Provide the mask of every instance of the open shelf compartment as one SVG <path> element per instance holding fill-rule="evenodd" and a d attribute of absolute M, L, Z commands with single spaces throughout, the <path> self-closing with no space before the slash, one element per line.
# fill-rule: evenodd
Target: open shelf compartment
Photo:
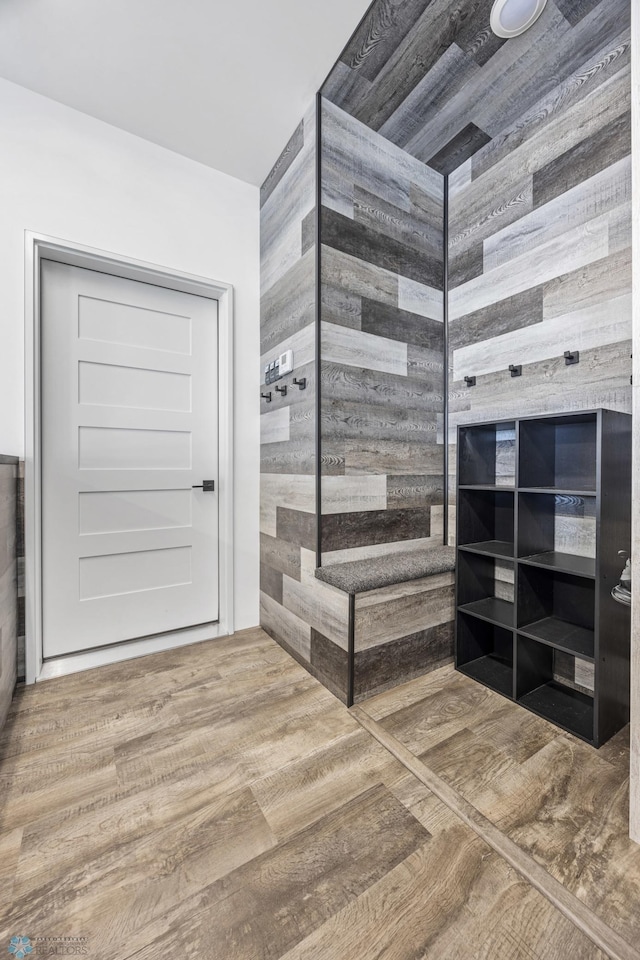
<path fill-rule="evenodd" d="M 518 579 L 518 630 L 532 639 L 568 653 L 593 661 L 594 653 L 595 584 L 593 580 L 521 564 Z"/>
<path fill-rule="evenodd" d="M 461 612 L 457 619 L 457 642 L 456 667 L 467 676 L 480 682 L 506 697 L 513 698 L 513 657 L 514 637 L 512 631 Z"/>
<path fill-rule="evenodd" d="M 596 527 L 596 500 L 594 496 L 582 496 L 553 493 L 543 493 L 519 492 L 518 497 L 518 557 L 536 565 L 581 576 L 595 577 Z"/>
<path fill-rule="evenodd" d="M 517 702 L 573 734 L 589 742 L 594 742 L 594 698 L 567 676 L 566 662 L 576 664 L 576 659 L 556 650 L 549 646 L 519 633 L 516 640 L 515 679 Z M 577 673 L 574 669 L 574 678 Z"/>
<path fill-rule="evenodd" d="M 461 551 L 459 555 L 457 577 L 457 601 L 459 609 L 465 613 L 508 628 L 514 628 L 514 565 L 512 561 Z"/>
<path fill-rule="evenodd" d="M 514 421 L 493 423 L 460 427 L 458 440 L 459 446 L 459 474 L 458 481 L 461 486 L 502 487 L 515 487 L 516 457 L 516 434 Z"/>
<path fill-rule="evenodd" d="M 548 488 L 572 491 L 596 491 L 596 474 L 597 412 L 520 421 L 519 487 L 524 488 Z"/>
<path fill-rule="evenodd" d="M 509 491 L 498 491 L 459 489 L 458 496 L 458 543 L 460 547 L 466 547 L 475 551 L 493 556 L 514 557 L 514 493 Z"/>

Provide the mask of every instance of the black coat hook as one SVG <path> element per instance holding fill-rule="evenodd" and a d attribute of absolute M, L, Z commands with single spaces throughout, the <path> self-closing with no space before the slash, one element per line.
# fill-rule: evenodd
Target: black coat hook
<path fill-rule="evenodd" d="M 300 379 L 294 378 L 293 380 L 293 384 L 298 386 L 300 390 L 302 390 L 306 389 L 306 382 L 307 384 L 306 378 L 302 378 Z"/>
<path fill-rule="evenodd" d="M 580 356 L 579 351 L 565 351 L 564 353 L 565 365 L 571 365 L 579 363 Z"/>
<path fill-rule="evenodd" d="M 518 377 L 522 375 L 522 365 L 516 365 L 510 364 L 509 369 L 512 378 L 514 377 Z"/>
<path fill-rule="evenodd" d="M 272 401 L 272 394 L 273 393 L 270 392 L 266 393 L 261 393 L 261 398 L 265 399 L 268 403 Z"/>
<path fill-rule="evenodd" d="M 281 387 L 276 385 L 275 390 L 276 392 L 280 393 L 283 397 L 287 395 L 287 387 L 286 385 Z"/>
<path fill-rule="evenodd" d="M 476 385 L 476 377 L 474 376 L 465 376 L 464 379 L 465 382 L 468 388 Z"/>

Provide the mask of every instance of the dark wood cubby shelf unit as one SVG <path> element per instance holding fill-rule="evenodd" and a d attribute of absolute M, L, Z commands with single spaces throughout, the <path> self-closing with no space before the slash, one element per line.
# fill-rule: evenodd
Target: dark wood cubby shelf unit
<path fill-rule="evenodd" d="M 458 427 L 457 569 L 456 574 L 456 669 L 598 748 L 629 721 L 630 610 L 612 600 L 611 590 L 617 583 L 624 563 L 618 551 L 630 552 L 631 492 L 631 416 L 602 409 L 569 414 L 538 416 Z"/>

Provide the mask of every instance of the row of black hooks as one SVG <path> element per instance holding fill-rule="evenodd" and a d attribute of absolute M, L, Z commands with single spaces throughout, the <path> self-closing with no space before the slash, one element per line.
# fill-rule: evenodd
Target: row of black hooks
<path fill-rule="evenodd" d="M 301 390 L 306 389 L 307 381 L 304 377 L 302 379 L 294 378 L 292 383 Z M 276 385 L 275 388 L 275 392 L 279 394 L 283 397 L 287 396 L 288 389 L 287 385 L 280 386 Z M 268 403 L 272 402 L 272 392 L 270 391 L 266 393 L 261 393 L 261 398 L 263 399 Z"/>
<path fill-rule="evenodd" d="M 577 351 L 565 351 L 564 353 L 565 365 L 567 366 L 576 364 L 580 362 L 580 353 Z M 512 378 L 519 377 L 522 375 L 522 365 L 518 365 L 510 364 L 508 369 Z M 465 376 L 464 380 L 467 387 L 472 387 L 476 385 L 476 376 Z"/>

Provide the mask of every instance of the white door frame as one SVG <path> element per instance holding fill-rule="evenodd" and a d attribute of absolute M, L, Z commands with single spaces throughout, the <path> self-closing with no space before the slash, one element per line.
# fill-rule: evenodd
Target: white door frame
<path fill-rule="evenodd" d="M 26 680 L 28 684 L 53 677 L 233 633 L 233 559 L 233 287 L 229 284 L 201 277 L 26 231 L 25 236 L 25 588 Z M 40 335 L 41 311 L 40 267 L 42 258 L 218 300 L 219 470 L 219 618 L 216 623 L 193 627 L 44 661 L 42 652 L 41 459 L 41 358 Z"/>

